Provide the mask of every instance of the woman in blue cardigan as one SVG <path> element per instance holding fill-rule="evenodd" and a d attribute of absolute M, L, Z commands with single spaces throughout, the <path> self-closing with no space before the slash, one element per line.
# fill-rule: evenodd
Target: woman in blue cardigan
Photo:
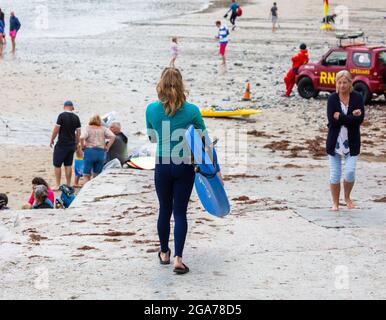
<path fill-rule="evenodd" d="M 344 70 L 336 74 L 336 92 L 329 96 L 327 110 L 329 132 L 327 138 L 326 149 L 329 156 L 330 168 L 330 186 L 333 204 L 331 211 L 339 211 L 340 184 L 342 167 L 342 159 L 345 159 L 344 193 L 345 203 L 349 209 L 356 208 L 350 197 L 355 181 L 355 170 L 361 144 L 360 137 L 360 126 L 364 119 L 365 112 L 363 99 L 361 95 L 353 90 L 351 74 L 348 71 Z"/>

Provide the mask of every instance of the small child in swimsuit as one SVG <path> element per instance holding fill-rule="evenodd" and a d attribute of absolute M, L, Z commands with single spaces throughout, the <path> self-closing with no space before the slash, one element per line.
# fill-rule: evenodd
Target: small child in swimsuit
<path fill-rule="evenodd" d="M 177 37 L 173 37 L 172 40 L 171 48 L 171 52 L 172 58 L 170 62 L 170 67 L 175 68 L 175 62 L 178 56 L 179 52 L 179 50 L 177 42 Z"/>
<path fill-rule="evenodd" d="M 77 147 L 76 153 L 75 156 L 75 164 L 74 162 L 75 170 L 75 183 L 74 187 L 81 187 L 81 185 L 79 183 L 81 177 L 83 177 L 84 159 L 84 154 L 80 142 Z"/>

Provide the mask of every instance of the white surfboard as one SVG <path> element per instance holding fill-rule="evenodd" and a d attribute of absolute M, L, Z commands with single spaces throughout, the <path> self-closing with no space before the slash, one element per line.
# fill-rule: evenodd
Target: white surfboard
<path fill-rule="evenodd" d="M 146 157 L 141 157 L 131 158 L 130 161 L 132 163 L 139 168 L 143 169 L 144 170 L 154 170 L 155 168 L 155 157 L 153 156 L 144 156 Z"/>

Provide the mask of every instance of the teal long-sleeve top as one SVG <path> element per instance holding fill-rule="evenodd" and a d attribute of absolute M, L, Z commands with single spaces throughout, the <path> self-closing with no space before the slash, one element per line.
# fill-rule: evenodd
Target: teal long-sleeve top
<path fill-rule="evenodd" d="M 206 127 L 201 115 L 199 108 L 195 105 L 185 101 L 184 103 L 174 116 L 168 116 L 165 112 L 163 104 L 159 101 L 148 104 L 146 111 L 146 120 L 147 132 L 152 142 L 157 142 L 157 157 L 167 158 L 171 157 L 172 158 L 176 157 L 185 159 L 190 158 L 190 152 L 185 141 L 185 133 L 189 126 L 192 125 L 197 129 L 205 131 Z"/>

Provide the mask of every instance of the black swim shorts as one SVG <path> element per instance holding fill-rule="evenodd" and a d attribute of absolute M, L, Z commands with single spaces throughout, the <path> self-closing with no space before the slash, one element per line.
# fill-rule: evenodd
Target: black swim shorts
<path fill-rule="evenodd" d="M 72 166 L 74 157 L 74 154 L 76 150 L 76 147 L 71 145 L 72 146 L 66 146 L 58 145 L 56 144 L 54 148 L 53 159 L 53 163 L 54 167 L 60 168 L 64 163 L 64 166 Z"/>

